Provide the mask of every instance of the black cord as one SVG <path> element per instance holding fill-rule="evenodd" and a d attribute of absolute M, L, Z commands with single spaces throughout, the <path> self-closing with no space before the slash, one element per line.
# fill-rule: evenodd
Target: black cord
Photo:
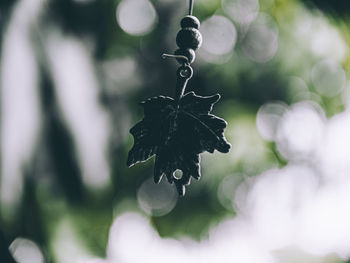
<path fill-rule="evenodd" d="M 189 15 L 192 15 L 193 11 L 193 2 L 195 1 L 191 0 L 190 0 L 189 5 Z"/>

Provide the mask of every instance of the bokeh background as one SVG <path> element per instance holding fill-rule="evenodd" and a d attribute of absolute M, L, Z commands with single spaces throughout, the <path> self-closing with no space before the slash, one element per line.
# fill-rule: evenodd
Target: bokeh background
<path fill-rule="evenodd" d="M 173 186 L 163 181 L 157 186 L 152 181 L 154 159 L 127 169 L 126 164 L 127 153 L 134 141 L 128 130 L 144 115 L 138 102 L 153 96 L 174 94 L 177 64 L 173 59 L 162 60 L 161 53 L 173 53 L 176 48 L 175 40 L 181 18 L 188 13 L 188 0 L 0 0 L 0 24 L 1 28 L 0 117 L 1 154 L 0 163 L 0 262 L 39 263 L 48 262 L 67 263 L 202 262 L 277 263 L 342 263 L 350 260 L 350 52 L 350 1 L 250 0 L 195 0 L 194 13 L 201 21 L 201 31 L 204 41 L 193 66 L 194 74 L 187 88 L 201 95 L 222 94 L 222 99 L 215 105 L 213 113 L 229 121 L 225 135 L 233 146 L 229 154 L 202 154 L 202 178 L 189 186 L 185 197 L 179 198 Z"/>

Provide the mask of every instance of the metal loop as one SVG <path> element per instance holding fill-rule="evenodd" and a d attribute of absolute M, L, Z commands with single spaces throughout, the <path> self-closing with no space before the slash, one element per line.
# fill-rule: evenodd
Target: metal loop
<path fill-rule="evenodd" d="M 193 71 L 192 67 L 189 66 L 189 65 L 183 64 L 185 65 L 180 66 L 177 71 L 177 75 L 179 78 L 186 79 L 190 79 L 193 75 Z"/>

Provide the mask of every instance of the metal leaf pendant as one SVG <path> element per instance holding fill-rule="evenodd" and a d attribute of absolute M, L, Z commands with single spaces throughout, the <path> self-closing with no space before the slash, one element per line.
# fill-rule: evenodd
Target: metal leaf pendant
<path fill-rule="evenodd" d="M 161 96 L 151 98 L 140 103 L 144 109 L 144 118 L 133 127 L 130 132 L 134 137 L 134 145 L 129 153 L 127 163 L 129 167 L 138 162 L 142 162 L 148 160 L 151 156 L 156 155 L 154 173 L 154 179 L 156 183 L 159 183 L 164 173 L 170 183 L 175 183 L 179 195 L 184 195 L 185 191 L 185 185 L 189 184 L 192 176 L 196 179 L 200 179 L 200 153 L 206 151 L 212 153 L 216 150 L 223 153 L 227 153 L 231 146 L 226 140 L 223 134 L 227 124 L 226 121 L 211 114 L 212 107 L 220 98 L 219 94 L 206 97 L 198 96 L 193 91 L 184 95 L 179 96 L 179 99 L 175 100 L 173 98 Z M 182 170 L 182 177 L 178 179 L 175 175 L 176 170 Z M 180 76 L 180 84 L 185 85 Z"/>

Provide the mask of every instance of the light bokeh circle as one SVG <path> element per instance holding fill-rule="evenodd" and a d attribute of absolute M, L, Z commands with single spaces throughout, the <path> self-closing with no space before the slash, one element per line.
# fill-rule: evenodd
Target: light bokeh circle
<path fill-rule="evenodd" d="M 346 76 L 345 72 L 340 64 L 334 60 L 328 59 L 321 61 L 314 66 L 312 70 L 312 81 L 317 92 L 322 95 L 326 96 L 331 97 L 335 96 L 341 92 L 345 86 L 346 82 Z"/>
<path fill-rule="evenodd" d="M 224 12 L 230 16 L 236 23 L 241 24 L 250 24 L 257 16 L 259 12 L 259 1 L 257 0 L 222 0 L 222 4 Z"/>
<path fill-rule="evenodd" d="M 260 107 L 257 114 L 256 123 L 259 134 L 265 139 L 270 141 L 274 141 L 276 138 L 276 134 L 278 126 L 283 116 L 287 110 L 287 106 L 285 103 L 278 101 L 273 101 L 275 102 L 270 102 L 265 104 Z"/>
<path fill-rule="evenodd" d="M 156 216 L 162 216 L 171 212 L 174 208 L 176 204 L 178 199 L 178 195 L 174 186 L 163 180 L 158 184 L 154 184 L 153 178 L 149 178 L 143 182 L 139 189 L 138 188 L 137 197 L 138 203 L 140 207 L 143 211 L 149 215 Z"/>
<path fill-rule="evenodd" d="M 151 32 L 158 20 L 158 17 L 155 9 L 151 2 L 147 0 L 122 0 L 119 4 L 117 8 L 116 15 L 117 21 L 120 27 L 127 33 L 131 35 L 140 36 L 145 35 Z"/>
<path fill-rule="evenodd" d="M 242 42 L 242 50 L 245 55 L 251 60 L 255 62 L 262 63 L 268 62 L 270 60 L 274 57 L 278 49 L 278 28 L 276 24 L 272 18 L 268 14 L 260 13 L 257 19 L 250 25 L 248 30 L 245 35 Z"/>
<path fill-rule="evenodd" d="M 201 31 L 203 37 L 203 41 L 202 48 L 207 52 L 214 55 L 224 55 L 229 53 L 234 47 L 236 43 L 237 37 L 237 32 L 235 27 L 231 21 L 225 17 L 219 15 L 215 15 L 202 22 Z"/>

